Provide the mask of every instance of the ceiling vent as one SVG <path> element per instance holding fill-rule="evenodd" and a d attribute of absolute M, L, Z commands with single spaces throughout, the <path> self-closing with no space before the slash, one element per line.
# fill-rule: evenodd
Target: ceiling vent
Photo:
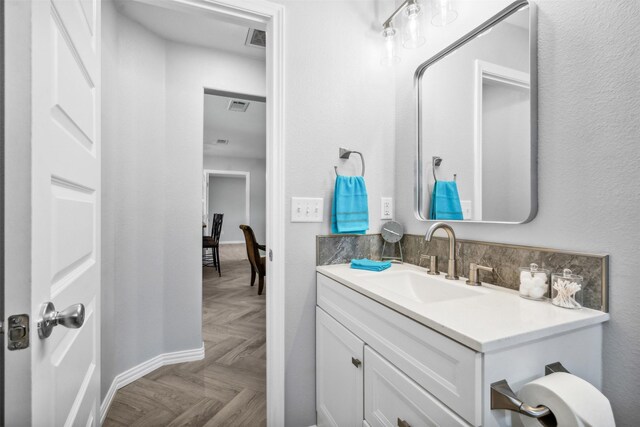
<path fill-rule="evenodd" d="M 231 99 L 228 105 L 228 109 L 229 111 L 240 112 L 246 112 L 250 102 L 241 100 L 235 100 Z"/>
<path fill-rule="evenodd" d="M 228 145 L 229 143 L 229 139 L 218 139 L 215 141 L 215 145 Z"/>
<path fill-rule="evenodd" d="M 266 32 L 264 31 L 250 28 L 246 38 L 245 45 L 260 48 L 266 48 Z"/>

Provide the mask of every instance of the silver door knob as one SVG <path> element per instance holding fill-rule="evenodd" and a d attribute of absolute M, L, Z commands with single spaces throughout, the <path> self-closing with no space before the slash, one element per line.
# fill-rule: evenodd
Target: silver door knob
<path fill-rule="evenodd" d="M 61 311 L 56 311 L 53 302 L 48 302 L 43 304 L 37 324 L 38 334 L 41 339 L 44 339 L 50 336 L 52 331 L 55 326 L 60 325 L 70 328 L 75 329 L 79 328 L 83 325 L 85 317 L 85 309 L 83 304 L 75 304 Z"/>

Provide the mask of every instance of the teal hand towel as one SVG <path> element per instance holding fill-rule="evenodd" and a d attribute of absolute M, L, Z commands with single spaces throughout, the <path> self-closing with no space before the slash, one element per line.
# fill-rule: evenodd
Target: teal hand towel
<path fill-rule="evenodd" d="M 430 210 L 429 219 L 436 220 L 462 220 L 463 216 L 456 181 L 436 181 L 433 189 Z"/>
<path fill-rule="evenodd" d="M 363 176 L 337 176 L 335 185 L 334 198 L 332 206 L 331 225 L 331 232 L 334 234 L 365 234 L 369 227 L 368 218 L 368 199 L 366 187 Z"/>
<path fill-rule="evenodd" d="M 369 259 L 363 258 L 365 259 L 352 259 L 351 264 L 351 268 L 377 272 L 385 270 L 391 267 L 391 262 L 387 261 L 374 261 Z"/>

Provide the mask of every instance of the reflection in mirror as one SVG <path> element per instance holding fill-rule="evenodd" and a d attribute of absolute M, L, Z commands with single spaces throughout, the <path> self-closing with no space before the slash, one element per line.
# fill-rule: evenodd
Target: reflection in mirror
<path fill-rule="evenodd" d="M 519 0 L 452 46 L 420 66 L 416 72 L 418 111 L 418 151 L 416 209 L 419 218 L 425 220 L 454 220 L 519 223 L 530 221 L 537 211 L 536 144 L 536 42 L 534 6 Z"/>

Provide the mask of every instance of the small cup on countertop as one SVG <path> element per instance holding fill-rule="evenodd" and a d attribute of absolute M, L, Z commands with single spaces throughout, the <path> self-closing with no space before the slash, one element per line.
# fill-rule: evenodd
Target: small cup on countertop
<path fill-rule="evenodd" d="M 520 281 L 519 292 L 521 297 L 534 300 L 545 300 L 548 290 L 548 286 L 549 270 L 545 269 L 540 269 L 537 264 L 531 263 L 529 267 L 520 267 Z"/>
<path fill-rule="evenodd" d="M 557 273 L 552 274 L 552 288 L 551 303 L 557 306 L 570 309 L 580 309 L 582 306 L 582 300 L 583 294 L 582 289 L 583 281 L 583 277 L 572 273 L 571 269 L 564 269 L 561 274 Z"/>

